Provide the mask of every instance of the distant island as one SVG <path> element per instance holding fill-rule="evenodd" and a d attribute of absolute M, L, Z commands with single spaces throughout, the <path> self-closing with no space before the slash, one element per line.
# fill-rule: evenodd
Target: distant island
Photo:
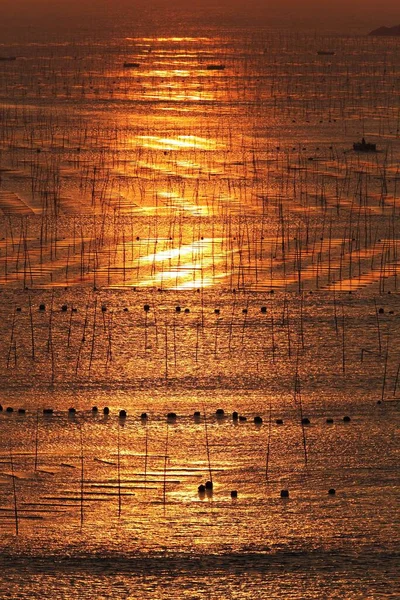
<path fill-rule="evenodd" d="M 396 25 L 398 26 L 389 27 L 383 26 L 370 32 L 368 35 L 373 36 L 400 36 L 400 25 Z"/>

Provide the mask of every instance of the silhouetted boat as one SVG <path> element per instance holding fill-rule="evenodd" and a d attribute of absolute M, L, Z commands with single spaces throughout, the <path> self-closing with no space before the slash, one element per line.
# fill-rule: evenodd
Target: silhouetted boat
<path fill-rule="evenodd" d="M 317 52 L 318 55 L 327 56 L 335 55 L 335 52 L 333 51 L 327 51 L 321 50 Z"/>
<path fill-rule="evenodd" d="M 363 137 L 361 142 L 357 142 L 353 144 L 353 149 L 354 151 L 367 152 L 376 152 L 376 144 L 371 143 L 367 143 Z"/>
<path fill-rule="evenodd" d="M 140 63 L 132 62 L 124 62 L 123 64 L 123 68 L 138 68 L 140 67 Z"/>
<path fill-rule="evenodd" d="M 18 58 L 17 57 L 13 56 L 0 56 L 0 61 L 14 61 Z"/>
<path fill-rule="evenodd" d="M 225 69 L 225 65 L 221 64 L 208 64 L 207 66 L 207 70 L 223 70 Z"/>

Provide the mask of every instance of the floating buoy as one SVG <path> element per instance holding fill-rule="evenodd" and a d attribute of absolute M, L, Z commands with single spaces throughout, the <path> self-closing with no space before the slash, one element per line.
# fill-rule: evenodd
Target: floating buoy
<path fill-rule="evenodd" d="M 211 490 L 213 489 L 213 485 L 212 481 L 208 480 L 207 482 L 206 480 L 205 489 L 207 490 Z"/>
<path fill-rule="evenodd" d="M 302 424 L 304 425 L 308 425 L 310 424 L 310 420 L 306 417 L 303 417 L 301 421 Z"/>
<path fill-rule="evenodd" d="M 123 311 L 126 312 L 128 312 L 128 308 L 126 307 L 124 307 Z"/>
<path fill-rule="evenodd" d="M 97 406 L 93 406 L 91 410 L 92 410 L 92 413 L 96 413 L 98 412 L 98 408 Z"/>
<path fill-rule="evenodd" d="M 175 309 L 176 312 L 179 313 L 181 312 L 181 308 L 180 306 L 176 306 Z"/>
<path fill-rule="evenodd" d="M 102 305 L 101 310 L 102 312 L 106 312 L 107 311 L 107 307 L 104 305 Z"/>
<path fill-rule="evenodd" d="M 334 488 L 332 488 L 328 490 L 328 494 L 331 495 L 335 495 L 336 491 Z"/>
<path fill-rule="evenodd" d="M 12 413 L 14 409 L 11 407 L 7 407 L 6 410 L 6 412 L 11 413 Z"/>
<path fill-rule="evenodd" d="M 239 416 L 239 421 L 243 422 L 247 421 L 247 417 L 245 416 L 241 416 L 243 415 Z"/>
<path fill-rule="evenodd" d="M 249 309 L 246 308 L 242 309 L 242 313 L 245 314 L 249 313 L 248 312 L 248 310 Z"/>
<path fill-rule="evenodd" d="M 254 419 L 254 423 L 257 424 L 262 424 L 263 422 L 263 421 L 262 417 L 258 416 L 255 416 Z"/>
<path fill-rule="evenodd" d="M 216 308 L 214 311 L 215 314 L 219 315 L 220 313 L 220 309 Z"/>
<path fill-rule="evenodd" d="M 267 308 L 266 306 L 262 306 L 261 309 L 261 313 L 265 313 L 263 314 L 267 313 Z"/>
<path fill-rule="evenodd" d="M 283 489 L 282 491 L 281 489 L 280 496 L 282 498 L 289 498 L 289 491 L 287 489 Z"/>
<path fill-rule="evenodd" d="M 39 307 L 39 311 L 45 311 L 45 304 L 40 304 Z"/>
<path fill-rule="evenodd" d="M 68 413 L 71 415 L 75 415 L 76 413 L 76 409 L 74 407 L 70 407 L 68 410 Z"/>
<path fill-rule="evenodd" d="M 16 312 L 21 312 L 22 308 L 21 310 L 21 307 L 17 307 L 16 310 Z"/>
<path fill-rule="evenodd" d="M 237 421 L 239 417 L 238 412 L 234 411 L 232 414 L 232 419 L 233 421 Z"/>
<path fill-rule="evenodd" d="M 145 312 L 149 312 L 150 308 L 151 307 L 147 304 L 145 304 L 144 307 L 143 306 Z"/>
<path fill-rule="evenodd" d="M 127 414 L 125 410 L 120 410 L 119 414 L 119 418 L 123 419 L 127 417 Z"/>
<path fill-rule="evenodd" d="M 185 308 L 184 312 L 187 314 L 190 313 L 190 309 L 189 308 Z"/>
<path fill-rule="evenodd" d="M 1 404 L 0 405 L 0 412 L 4 411 L 3 410 L 3 408 Z"/>
<path fill-rule="evenodd" d="M 18 410 L 18 414 L 24 415 L 25 413 L 26 415 L 26 410 L 22 408 L 19 408 Z"/>
<path fill-rule="evenodd" d="M 332 418 L 327 418 L 326 421 L 327 424 L 333 424 L 333 422 L 334 422 Z"/>
<path fill-rule="evenodd" d="M 277 419 L 275 420 L 277 421 L 275 421 L 277 425 L 283 425 L 283 419 L 279 418 Z"/>
<path fill-rule="evenodd" d="M 167 415 L 167 419 L 170 421 L 175 421 L 177 417 L 176 413 L 172 412 L 169 412 Z"/>
<path fill-rule="evenodd" d="M 351 420 L 352 419 L 348 416 L 344 416 L 343 418 L 343 422 L 350 422 Z"/>
<path fill-rule="evenodd" d="M 64 312 L 66 312 L 68 308 L 66 304 L 63 304 L 61 307 L 61 311 Z"/>
<path fill-rule="evenodd" d="M 43 408 L 43 414 L 46 415 L 52 415 L 53 413 L 53 409 L 49 408 L 45 408 L 44 410 Z"/>
<path fill-rule="evenodd" d="M 381 308 L 379 308 L 378 313 L 380 314 L 384 314 L 384 310 L 381 306 Z"/>
<path fill-rule="evenodd" d="M 110 410 L 109 407 L 108 408 L 107 406 L 103 408 L 103 414 L 105 415 L 109 415 Z"/>
<path fill-rule="evenodd" d="M 222 409 L 217 409 L 216 412 L 216 416 L 219 417 L 223 417 L 224 415 L 224 410 Z"/>
<path fill-rule="evenodd" d="M 143 412 L 145 413 L 142 413 L 140 418 L 142 419 L 140 420 L 147 420 L 148 418 L 148 417 L 147 413 Z"/>
<path fill-rule="evenodd" d="M 237 490 L 232 490 L 231 493 L 231 498 L 237 498 L 238 494 Z"/>
<path fill-rule="evenodd" d="M 198 491 L 200 494 L 204 494 L 206 489 L 206 487 L 202 484 L 201 483 L 198 487 Z"/>

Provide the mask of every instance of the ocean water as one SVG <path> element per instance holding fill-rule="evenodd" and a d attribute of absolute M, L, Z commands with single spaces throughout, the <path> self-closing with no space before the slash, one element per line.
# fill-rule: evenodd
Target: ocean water
<path fill-rule="evenodd" d="M 400 171 L 399 40 L 259 28 L 187 28 L 132 31 L 124 25 L 102 31 L 78 29 L 63 32 L 27 30 L 3 37 L 0 59 L 0 422 L 0 594 L 2 598 L 238 598 L 396 598 L 400 596 L 398 573 L 399 341 L 398 239 Z M 363 138 L 377 145 L 377 152 L 355 152 L 352 146 Z M 213 492 L 198 493 L 198 486 L 212 480 Z"/>

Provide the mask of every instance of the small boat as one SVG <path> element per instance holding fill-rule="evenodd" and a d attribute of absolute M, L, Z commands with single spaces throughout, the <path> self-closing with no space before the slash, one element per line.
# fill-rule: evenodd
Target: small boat
<path fill-rule="evenodd" d="M 335 52 L 333 51 L 321 50 L 317 52 L 318 55 L 325 56 L 330 56 L 335 55 Z"/>
<path fill-rule="evenodd" d="M 372 143 L 367 143 L 363 137 L 361 142 L 357 142 L 353 144 L 353 150 L 359 152 L 376 152 L 376 144 Z"/>
<path fill-rule="evenodd" d="M 18 58 L 17 57 L 13 56 L 0 56 L 0 61 L 14 61 Z"/>
<path fill-rule="evenodd" d="M 140 63 L 132 62 L 124 62 L 123 64 L 123 68 L 138 68 L 140 67 Z"/>
<path fill-rule="evenodd" d="M 206 70 L 215 71 L 213 70 L 218 71 L 223 70 L 225 69 L 225 65 L 221 64 L 208 64 L 206 68 L 208 69 Z"/>

